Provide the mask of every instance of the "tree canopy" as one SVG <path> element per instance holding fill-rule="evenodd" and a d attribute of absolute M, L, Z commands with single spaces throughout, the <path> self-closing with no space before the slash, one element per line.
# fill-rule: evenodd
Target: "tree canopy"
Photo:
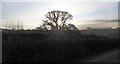
<path fill-rule="evenodd" d="M 73 19 L 73 15 L 72 15 L 68 12 L 64 11 L 55 10 L 48 12 L 45 14 L 46 19 L 41 21 L 43 21 L 43 26 L 45 29 L 56 30 L 67 30 L 71 29 L 72 26 L 73 28 L 73 24 L 67 24 L 66 21 L 71 20 Z M 75 25 L 74 28 L 76 28 Z"/>

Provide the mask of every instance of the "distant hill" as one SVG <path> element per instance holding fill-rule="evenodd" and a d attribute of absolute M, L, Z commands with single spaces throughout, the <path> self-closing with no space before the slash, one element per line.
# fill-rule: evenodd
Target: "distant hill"
<path fill-rule="evenodd" d="M 81 30 L 81 33 L 84 34 L 91 34 L 99 36 L 107 37 L 113 39 L 118 39 L 118 29 L 93 29 L 89 30 Z"/>

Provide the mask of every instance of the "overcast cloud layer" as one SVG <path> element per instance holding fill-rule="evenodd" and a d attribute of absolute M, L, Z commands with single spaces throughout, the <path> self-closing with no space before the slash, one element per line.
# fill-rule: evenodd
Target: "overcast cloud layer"
<path fill-rule="evenodd" d="M 2 19 L 2 23 L 5 24 L 5 21 L 8 20 L 16 20 L 16 21 L 18 20 L 23 22 L 26 29 L 27 28 L 34 28 L 40 24 L 41 22 L 45 17 L 44 15 L 48 12 L 52 10 L 61 10 L 66 11 L 70 13 L 74 16 L 73 19 L 74 20 L 69 22 L 72 23 L 76 24 L 74 25 L 78 24 L 76 25 L 90 24 L 94 24 L 98 22 L 99 21 L 94 21 L 95 20 L 104 20 L 106 22 L 105 20 L 110 20 L 110 21 L 119 19 L 118 18 L 118 2 L 65 2 L 67 1 L 62 2 L 58 2 L 58 3 L 54 1 L 55 2 L 50 1 L 44 2 L 35 2 L 36 0 L 33 2 L 28 2 L 25 0 L 23 0 L 27 2 L 12 2 L 13 1 L 9 2 L 7 1 L 9 0 L 1 0 L 3 1 L 2 4 L 2 14 L 1 13 L 0 15 L 2 15 Z M 88 22 L 89 19 L 91 22 Z M 16 0 L 12 0 L 14 1 L 18 1 Z M 92 21 L 90 20 L 94 20 Z"/>

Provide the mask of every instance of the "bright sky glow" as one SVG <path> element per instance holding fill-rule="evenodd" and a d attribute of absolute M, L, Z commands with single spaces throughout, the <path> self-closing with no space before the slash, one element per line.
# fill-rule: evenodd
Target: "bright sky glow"
<path fill-rule="evenodd" d="M 75 25 L 78 25 L 76 26 L 80 27 L 80 25 L 85 25 L 86 27 L 89 23 L 90 25 L 92 24 L 96 24 L 97 26 L 97 23 L 102 24 L 102 28 L 103 26 L 105 27 L 109 27 L 110 24 L 111 27 L 115 27 L 115 24 L 117 28 L 117 22 L 114 22 L 113 25 L 111 23 L 113 22 L 106 22 L 108 21 L 101 23 L 100 22 L 102 21 L 94 21 L 97 20 L 117 20 L 118 18 L 118 3 L 116 2 L 67 2 L 69 3 L 65 2 L 57 2 L 59 3 L 53 2 L 3 2 L 2 5 L 2 24 L 4 25 L 6 20 L 16 20 L 16 21 L 18 20 L 23 22 L 25 28 L 32 28 L 30 29 L 37 27 L 45 17 L 44 15 L 48 12 L 54 10 L 66 11 L 73 15 L 73 20 L 68 22 L 75 24 Z"/>
<path fill-rule="evenodd" d="M 118 2 L 120 0 L 0 0 L 3 2 Z"/>

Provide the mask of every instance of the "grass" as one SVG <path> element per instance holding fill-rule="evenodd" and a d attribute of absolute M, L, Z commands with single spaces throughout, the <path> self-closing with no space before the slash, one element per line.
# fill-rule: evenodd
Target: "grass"
<path fill-rule="evenodd" d="M 2 35 L 2 50 L 3 62 L 35 62 L 52 61 L 69 61 L 76 60 L 76 58 L 81 58 L 81 59 L 86 57 L 89 56 L 105 51 L 113 48 L 118 47 L 118 43 L 117 40 L 114 40 L 103 37 L 101 37 L 93 35 L 83 35 L 79 32 L 81 31 L 10 31 L 6 32 L 3 32 Z"/>

